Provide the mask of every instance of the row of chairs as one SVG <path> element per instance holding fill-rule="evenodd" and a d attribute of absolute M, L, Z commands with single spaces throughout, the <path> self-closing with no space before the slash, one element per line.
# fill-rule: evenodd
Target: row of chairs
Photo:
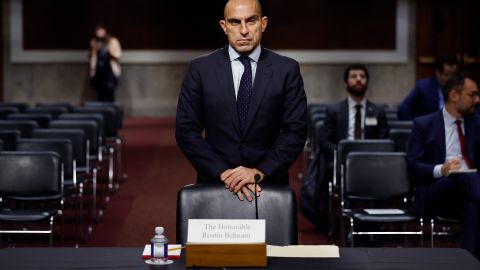
<path fill-rule="evenodd" d="M 420 243 L 423 243 L 424 231 L 424 218 L 410 211 L 414 199 L 413 194 L 414 187 L 408 178 L 406 156 L 405 152 L 399 152 L 393 140 L 341 140 L 334 154 L 334 174 L 328 184 L 329 188 L 329 225 L 332 242 L 335 234 L 334 229 L 340 223 L 340 239 L 343 244 L 350 243 L 353 247 L 355 236 L 364 235 L 420 235 Z M 446 235 L 445 226 L 438 226 L 452 221 L 441 217 L 430 217 L 430 241 L 433 248 L 434 236 Z M 367 227 L 368 231 L 358 231 L 357 223 L 363 224 L 372 223 L 377 225 Z M 399 224 L 403 226 L 395 230 L 391 230 L 392 224 Z M 372 231 L 372 227 L 378 229 Z"/>
<path fill-rule="evenodd" d="M 122 153 L 123 141 L 118 132 L 123 126 L 123 111 L 121 107 L 111 103 L 89 102 L 80 107 L 75 107 L 70 104 L 39 104 L 31 109 L 28 104 L 18 103 L 0 103 L 0 136 L 5 151 L 0 152 L 6 159 L 15 158 L 21 155 L 24 160 L 30 160 L 32 154 L 52 152 L 59 157 L 62 165 L 62 194 L 60 204 L 63 208 L 65 198 L 73 198 L 75 202 L 75 216 L 77 232 L 80 239 L 84 239 L 84 203 L 83 198 L 84 190 L 89 190 L 92 200 L 89 206 L 89 216 L 90 220 L 96 221 L 103 211 L 97 205 L 97 201 L 103 202 L 108 201 L 109 195 L 120 180 L 124 180 L 126 176 L 123 170 L 123 157 Z M 17 207 L 19 198 L 13 200 L 11 194 L 1 189 L 0 197 L 9 203 L 4 203 L 6 208 L 2 208 L 2 213 L 6 215 L 12 213 L 12 203 Z M 98 184 L 97 180 L 104 179 L 96 176 L 106 175 L 108 191 L 97 194 Z M 18 233 L 18 230 L 2 230 L 0 233 Z M 0 220 L 7 221 L 13 221 L 8 218 L 0 214 Z M 4 170 L 12 170 L 17 167 L 11 166 Z M 87 231 L 91 231 L 93 225 L 89 224 Z M 48 234 L 52 235 L 52 230 L 47 230 Z M 20 204 L 25 205 L 24 198 Z M 33 191 L 24 190 L 29 194 Z M 0 182 L 5 182 L 2 176 Z M 62 208 L 59 213 L 64 213 Z M 35 171 L 35 167 L 30 171 Z"/>

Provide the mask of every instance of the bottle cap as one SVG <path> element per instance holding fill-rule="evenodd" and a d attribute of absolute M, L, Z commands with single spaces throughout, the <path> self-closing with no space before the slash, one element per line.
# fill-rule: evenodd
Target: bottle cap
<path fill-rule="evenodd" d="M 155 227 L 155 233 L 158 234 L 163 234 L 164 232 L 164 228 L 162 227 Z"/>

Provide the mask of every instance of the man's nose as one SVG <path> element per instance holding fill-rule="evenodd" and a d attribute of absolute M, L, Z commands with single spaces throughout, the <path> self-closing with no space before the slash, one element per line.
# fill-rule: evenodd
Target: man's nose
<path fill-rule="evenodd" d="M 242 22 L 241 25 L 240 33 L 243 35 L 244 35 L 248 34 L 248 30 L 246 22 Z"/>

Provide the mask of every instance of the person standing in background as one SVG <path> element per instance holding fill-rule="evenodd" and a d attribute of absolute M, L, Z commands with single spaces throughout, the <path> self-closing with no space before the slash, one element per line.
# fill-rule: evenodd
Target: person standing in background
<path fill-rule="evenodd" d="M 110 35 L 103 25 L 97 25 L 95 29 L 95 36 L 90 41 L 90 49 L 89 53 L 90 63 L 90 80 L 91 86 L 95 88 L 97 93 L 97 100 L 105 102 L 115 102 L 115 90 L 118 84 L 118 81 L 121 74 L 121 68 L 119 62 L 122 53 L 120 43 L 118 39 Z"/>

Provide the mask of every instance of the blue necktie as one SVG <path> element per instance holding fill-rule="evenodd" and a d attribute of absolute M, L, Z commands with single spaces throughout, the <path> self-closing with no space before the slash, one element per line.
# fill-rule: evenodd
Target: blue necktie
<path fill-rule="evenodd" d="M 246 124 L 251 96 L 253 91 L 252 80 L 252 75 L 251 62 L 249 56 L 242 56 L 238 58 L 244 67 L 244 71 L 241 78 L 239 88 L 237 95 L 237 109 L 240 122 L 240 127 L 243 132 Z"/>

